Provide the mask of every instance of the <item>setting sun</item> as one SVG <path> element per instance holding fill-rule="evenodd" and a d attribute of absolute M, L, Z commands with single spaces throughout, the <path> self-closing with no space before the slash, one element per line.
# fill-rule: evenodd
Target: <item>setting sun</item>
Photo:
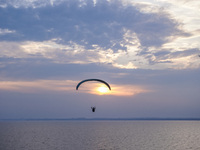
<path fill-rule="evenodd" d="M 106 87 L 103 86 L 99 87 L 98 86 L 97 90 L 99 93 L 104 94 L 108 92 L 110 90 Z"/>

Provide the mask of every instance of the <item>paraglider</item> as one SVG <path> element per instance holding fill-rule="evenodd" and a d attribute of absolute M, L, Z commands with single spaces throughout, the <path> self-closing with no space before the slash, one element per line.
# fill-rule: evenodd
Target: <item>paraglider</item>
<path fill-rule="evenodd" d="M 110 91 L 111 89 L 110 85 L 106 82 L 100 79 L 87 79 L 85 80 L 84 80 L 78 83 L 77 87 L 76 85 L 76 89 L 77 91 L 79 87 L 82 83 L 90 81 L 97 81 L 105 84 L 109 89 Z"/>
<path fill-rule="evenodd" d="M 91 107 L 93 113 L 94 112 L 95 112 L 96 107 Z"/>
<path fill-rule="evenodd" d="M 95 81 L 100 82 L 104 84 L 108 87 L 109 90 L 111 90 L 111 89 L 110 85 L 106 82 L 100 79 L 86 79 L 82 81 L 77 84 L 76 89 L 77 91 L 79 88 L 79 86 L 85 82 L 91 81 Z M 94 111 L 95 113 L 96 107 L 91 107 L 93 113 Z"/>

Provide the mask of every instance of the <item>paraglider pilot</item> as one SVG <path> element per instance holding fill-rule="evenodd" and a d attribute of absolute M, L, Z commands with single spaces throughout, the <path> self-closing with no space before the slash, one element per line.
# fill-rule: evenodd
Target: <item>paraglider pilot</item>
<path fill-rule="evenodd" d="M 93 113 L 94 112 L 95 112 L 96 107 L 91 107 Z"/>

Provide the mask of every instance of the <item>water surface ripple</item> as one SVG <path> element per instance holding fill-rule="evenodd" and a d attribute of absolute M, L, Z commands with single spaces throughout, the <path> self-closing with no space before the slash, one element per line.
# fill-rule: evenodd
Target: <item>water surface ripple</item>
<path fill-rule="evenodd" d="M 200 150 L 200 121 L 0 121 L 0 149 L 3 150 Z"/>

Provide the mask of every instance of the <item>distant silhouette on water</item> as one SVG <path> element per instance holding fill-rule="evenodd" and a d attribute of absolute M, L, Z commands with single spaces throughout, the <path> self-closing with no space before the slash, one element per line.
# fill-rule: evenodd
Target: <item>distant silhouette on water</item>
<path fill-rule="evenodd" d="M 95 112 L 96 107 L 91 107 L 93 113 L 94 112 Z"/>

